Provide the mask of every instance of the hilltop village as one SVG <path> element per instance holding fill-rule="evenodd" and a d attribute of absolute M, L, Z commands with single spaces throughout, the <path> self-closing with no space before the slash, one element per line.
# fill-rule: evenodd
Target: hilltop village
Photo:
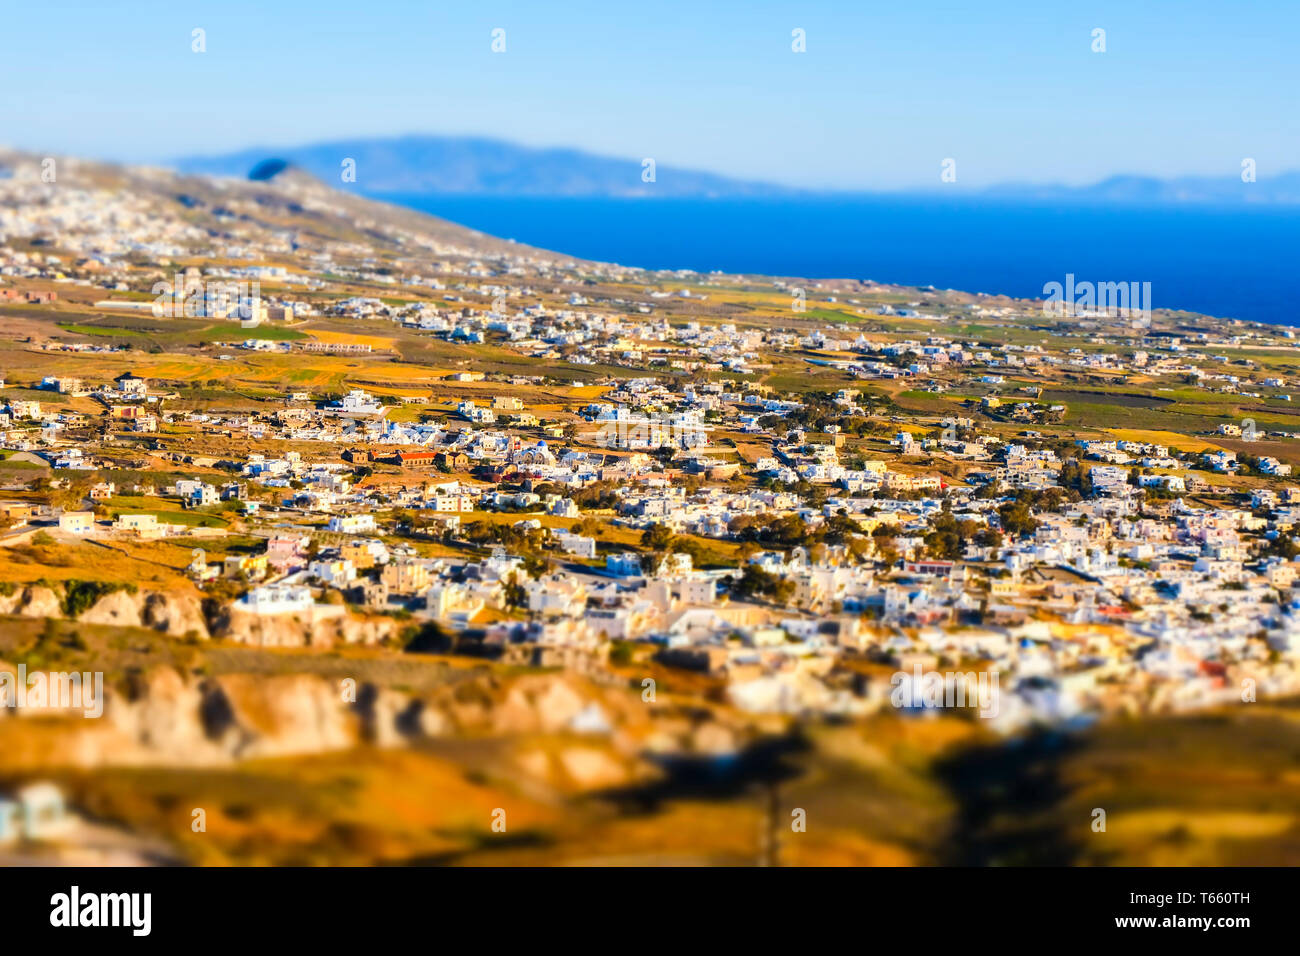
<path fill-rule="evenodd" d="M 1036 301 L 868 282 L 648 271 L 570 259 L 343 194 L 291 172 L 268 184 L 64 163 L 51 183 L 35 162 L 14 156 L 0 187 L 0 612 L 154 629 L 177 638 L 307 650 L 355 645 L 398 654 L 428 651 L 634 682 L 649 673 L 705 679 L 727 706 L 752 714 L 864 717 L 890 708 L 894 673 L 995 672 L 1000 682 L 997 730 L 1181 710 L 1294 693 L 1300 686 L 1300 568 L 1296 349 L 1293 330 L 1158 310 L 1139 319 L 1094 307 L 1052 316 Z"/>

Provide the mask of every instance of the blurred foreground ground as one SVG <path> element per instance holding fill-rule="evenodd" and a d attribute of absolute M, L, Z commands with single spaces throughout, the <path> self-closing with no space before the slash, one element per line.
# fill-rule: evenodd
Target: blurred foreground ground
<path fill-rule="evenodd" d="M 56 841 L 19 840 L 0 848 L 0 862 L 190 863 L 203 865 L 436 864 L 475 865 L 748 865 L 759 863 L 818 865 L 1293 865 L 1300 861 L 1300 712 L 1295 701 L 1244 704 L 1226 712 L 1110 722 L 1076 734 L 1038 733 L 1008 741 L 989 734 L 976 719 L 884 715 L 848 725 L 739 715 L 717 701 L 706 682 L 660 672 L 656 701 L 642 701 L 639 680 L 599 685 L 573 674 L 512 668 L 440 655 L 264 650 L 170 641 L 143 630 L 81 626 L 76 641 L 36 623 L 8 620 L 0 631 L 0 660 L 56 669 L 104 668 L 109 700 L 102 719 L 0 712 L 0 794 L 40 779 L 58 785 L 78 823 Z M 347 678 L 357 682 L 356 702 L 343 702 L 337 688 Z M 1106 812 L 1106 832 L 1092 829 L 1098 807 Z M 193 830 L 194 810 L 203 809 L 205 830 Z M 803 810 L 804 833 L 791 829 Z"/>

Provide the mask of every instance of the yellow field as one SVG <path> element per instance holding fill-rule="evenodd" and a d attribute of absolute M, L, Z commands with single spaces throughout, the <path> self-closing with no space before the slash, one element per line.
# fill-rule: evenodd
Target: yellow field
<path fill-rule="evenodd" d="M 371 377 L 378 381 L 434 381 L 449 373 L 444 370 L 440 370 L 422 366 L 416 366 L 393 363 L 370 363 L 359 365 L 349 371 L 351 377 Z"/>
<path fill-rule="evenodd" d="M 238 372 L 240 377 L 250 381 L 278 387 L 288 386 L 301 387 L 325 387 L 331 385 L 339 371 L 315 361 L 306 362 L 299 358 L 290 369 L 278 364 L 263 365 Z"/>
<path fill-rule="evenodd" d="M 1185 436 L 1176 432 L 1156 430 L 1126 429 L 1107 429 L 1106 432 L 1119 440 L 1160 444 L 1195 452 L 1221 450 L 1221 446 L 1197 438 Z"/>
<path fill-rule="evenodd" d="M 416 397 L 422 396 L 428 397 L 429 389 L 413 386 L 391 386 L 379 385 L 372 382 L 361 382 L 361 380 L 349 377 L 347 381 L 351 384 L 354 383 L 363 384 L 368 391 L 378 395 L 384 395 Z"/>
<path fill-rule="evenodd" d="M 231 368 L 228 363 L 221 363 L 222 367 L 214 367 L 210 362 L 173 360 L 149 364 L 143 373 L 146 377 L 156 377 L 169 380 L 189 380 L 199 378 L 225 378 L 238 369 Z"/>
<path fill-rule="evenodd" d="M 21 544 L 0 549 L 0 582 L 23 585 L 40 581 L 91 580 L 168 590 L 180 593 L 195 593 L 194 586 L 182 572 L 191 557 L 192 544 L 183 548 L 160 542 L 121 542 L 105 543 L 77 542 L 79 543 Z"/>

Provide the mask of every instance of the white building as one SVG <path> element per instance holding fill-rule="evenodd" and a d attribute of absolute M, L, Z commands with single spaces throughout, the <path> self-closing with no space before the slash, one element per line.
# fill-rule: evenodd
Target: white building
<path fill-rule="evenodd" d="M 265 585 L 251 590 L 241 597 L 238 603 L 243 610 L 262 615 L 272 615 L 308 612 L 314 605 L 311 591 L 308 587 L 284 585 Z"/>
<path fill-rule="evenodd" d="M 332 517 L 328 523 L 328 530 L 336 533 L 355 534 L 372 533 L 376 532 L 377 528 L 374 516 L 369 514 L 359 514 L 361 515 L 338 516 Z"/>

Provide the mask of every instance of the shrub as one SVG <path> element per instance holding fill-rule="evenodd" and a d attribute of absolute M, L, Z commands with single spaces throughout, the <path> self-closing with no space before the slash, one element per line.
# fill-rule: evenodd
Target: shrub
<path fill-rule="evenodd" d="M 127 590 L 134 594 L 135 586 L 111 582 L 74 580 L 67 582 L 61 604 L 65 616 L 73 620 L 92 607 L 102 598 L 119 590 Z"/>

